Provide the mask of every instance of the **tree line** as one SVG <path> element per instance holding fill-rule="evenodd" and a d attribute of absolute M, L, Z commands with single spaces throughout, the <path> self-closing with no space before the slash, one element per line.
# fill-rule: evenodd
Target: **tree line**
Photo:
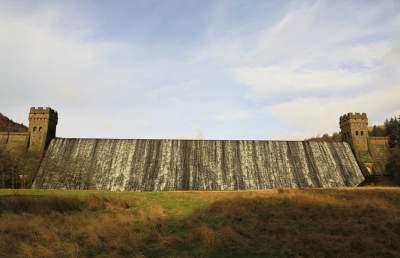
<path fill-rule="evenodd" d="M 312 137 L 308 139 L 305 140 L 307 141 L 317 141 L 334 142 L 341 142 L 342 140 L 342 138 L 341 133 L 338 133 L 336 132 L 331 135 L 330 135 L 326 133 L 321 136 Z"/>
<path fill-rule="evenodd" d="M 393 117 L 389 119 L 386 119 L 385 124 L 385 128 L 387 135 L 389 139 L 388 143 L 391 149 L 391 154 L 388 163 L 386 167 L 387 172 L 391 175 L 400 178 L 400 116 L 396 117 Z"/>

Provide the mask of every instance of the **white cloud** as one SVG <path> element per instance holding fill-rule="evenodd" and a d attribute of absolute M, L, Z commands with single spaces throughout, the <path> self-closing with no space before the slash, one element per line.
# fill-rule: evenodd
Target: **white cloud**
<path fill-rule="evenodd" d="M 363 3 L 347 2 L 313 1 L 314 2 L 293 5 L 286 14 L 272 26 L 258 32 L 252 32 L 239 38 L 231 37 L 232 33 L 226 34 L 202 52 L 202 57 L 212 58 L 230 69 L 232 77 L 238 82 L 247 87 L 247 96 L 250 101 L 262 102 L 264 100 L 268 101 L 264 109 L 270 115 L 279 119 L 287 130 L 282 130 L 298 138 L 302 138 L 324 133 L 338 131 L 338 118 L 341 114 L 355 111 L 368 113 L 372 121 L 381 122 L 388 115 L 399 109 L 398 95 L 400 97 L 400 50 L 400 28 L 398 24 L 400 15 L 392 10 L 400 7 L 394 2 L 376 2 L 371 6 Z M 278 134 L 274 138 L 283 136 Z"/>
<path fill-rule="evenodd" d="M 132 79 L 135 71 L 131 69 L 129 73 L 117 67 L 112 67 L 106 62 L 108 56 L 115 47 L 111 42 L 90 42 L 82 40 L 80 31 L 75 35 L 63 35 L 61 31 L 55 31 L 51 26 L 59 13 L 55 10 L 51 12 L 47 10 L 22 17 L 5 13 L 1 13 L 0 29 L 2 37 L 0 44 L 1 54 L 0 65 L 4 74 L 0 79 L 1 85 L 10 85 L 14 87 L 3 101 L 16 101 L 21 97 L 26 97 L 22 94 L 15 94 L 19 91 L 41 96 L 41 101 L 73 104 L 86 94 L 82 93 L 93 91 L 94 95 L 105 95 L 105 91 L 110 88 L 110 82 L 119 85 Z"/>
<path fill-rule="evenodd" d="M 216 114 L 214 117 L 215 120 L 221 122 L 229 122 L 242 121 L 248 119 L 252 116 L 252 112 L 249 110 L 238 110 L 240 111 L 235 111 L 222 113 Z"/>
<path fill-rule="evenodd" d="M 383 118 L 393 115 L 393 109 L 398 111 L 399 105 L 398 96 L 400 96 L 400 87 L 397 85 L 387 88 L 383 91 L 378 88 L 373 91 L 366 94 L 355 96 L 325 97 L 311 97 L 299 98 L 278 104 L 265 107 L 265 111 L 274 115 L 278 119 L 292 128 L 294 128 L 294 134 L 302 138 L 336 132 L 339 131 L 339 117 L 348 112 L 367 112 L 370 122 L 377 123 L 383 123 Z"/>
<path fill-rule="evenodd" d="M 369 74 L 364 72 L 350 72 L 343 70 L 336 70 L 320 71 L 313 69 L 292 68 L 283 66 L 269 66 L 267 67 L 243 67 L 236 70 L 235 75 L 238 80 L 249 86 L 252 91 L 254 91 L 254 95 L 260 97 L 271 97 L 279 95 L 291 96 L 299 94 L 313 94 L 323 92 L 343 91 L 349 88 L 361 87 L 370 81 Z"/>
<path fill-rule="evenodd" d="M 212 138 L 226 138 L 228 127 L 251 139 L 249 128 L 254 131 L 268 131 L 263 126 L 273 126 L 267 121 L 261 125 L 259 116 L 274 117 L 282 121 L 279 138 L 302 137 L 336 131 L 338 116 L 349 111 L 368 112 L 372 120 L 379 121 L 399 110 L 399 105 L 394 96 L 400 95 L 400 53 L 400 15 L 392 11 L 399 7 L 395 2 L 378 2 L 369 4 L 352 2 L 313 1 L 300 4 L 292 4 L 284 16 L 279 18 L 271 27 L 270 22 L 263 27 L 263 17 L 256 17 L 252 23 L 229 24 L 222 20 L 229 14 L 222 3 L 218 4 L 202 45 L 195 47 L 178 46 L 174 49 L 154 49 L 154 45 L 139 44 L 133 39 L 123 41 L 92 39 L 92 33 L 99 25 L 77 22 L 64 16 L 62 8 L 54 6 L 25 13 L 21 16 L 4 6 L 0 10 L 0 66 L 3 73 L 0 77 L 2 112 L 13 114 L 14 120 L 26 121 L 26 110 L 29 106 L 48 105 L 60 110 L 60 136 L 112 137 L 186 137 L 196 134 L 201 138 L 205 131 Z M 249 124 L 253 127 L 240 127 Z M 83 134 L 82 126 L 87 129 Z"/>
<path fill-rule="evenodd" d="M 186 60 L 180 60 L 175 53 L 166 51 L 163 55 L 155 54 L 153 49 L 130 42 L 124 42 L 105 40 L 90 40 L 90 24 L 80 25 L 70 25 L 78 29 L 66 30 L 60 21 L 64 19 L 62 8 L 56 7 L 40 9 L 20 15 L 5 6 L 0 11 L 0 66 L 3 73 L 0 77 L 2 112 L 19 121 L 27 122 L 27 111 L 30 106 L 51 106 L 60 112 L 59 135 L 73 137 L 145 137 L 149 135 L 174 136 L 193 134 L 192 129 L 179 124 L 184 116 L 179 114 L 213 109 L 216 104 L 209 101 L 206 107 L 197 106 L 195 102 L 191 103 L 190 99 L 195 95 L 199 83 L 197 78 L 190 78 L 194 71 L 202 71 L 201 67 Z M 203 118 L 194 116 L 190 119 Z M 72 19 L 69 24 L 75 24 Z M 178 129 L 173 126 L 182 127 Z"/>

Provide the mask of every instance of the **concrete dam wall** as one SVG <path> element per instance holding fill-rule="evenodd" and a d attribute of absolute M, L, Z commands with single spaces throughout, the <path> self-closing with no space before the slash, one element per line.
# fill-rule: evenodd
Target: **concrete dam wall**
<path fill-rule="evenodd" d="M 221 190 L 283 188 L 318 187 L 331 187 L 354 186 L 360 184 L 364 179 L 348 143 L 338 143 L 295 141 L 268 141 L 202 140 L 147 140 L 77 139 L 55 138 L 51 142 L 49 147 L 44 157 L 33 185 L 34 188 L 71 189 L 92 189 L 118 191 L 164 191 L 187 190 Z"/>

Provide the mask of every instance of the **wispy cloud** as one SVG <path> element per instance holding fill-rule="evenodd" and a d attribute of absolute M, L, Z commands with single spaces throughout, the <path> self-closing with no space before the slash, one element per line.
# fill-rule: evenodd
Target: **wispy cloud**
<path fill-rule="evenodd" d="M 15 120 L 26 121 L 27 106 L 49 105 L 60 111 L 59 134 L 63 136 L 85 137 L 224 138 L 301 138 L 338 130 L 338 116 L 347 111 L 367 111 L 372 120 L 378 122 L 400 110 L 396 96 L 400 96 L 400 5 L 398 1 L 361 2 L 353 1 L 306 1 L 302 2 L 262 1 L 250 4 L 246 1 L 224 2 L 207 1 L 202 5 L 191 3 L 172 3 L 167 6 L 161 2 L 155 6 L 133 2 L 123 8 L 110 8 L 110 4 L 91 6 L 86 4 L 62 2 L 20 8 L 12 2 L 0 3 L 0 65 L 2 72 L 0 79 L 2 112 L 11 114 Z"/>
<path fill-rule="evenodd" d="M 224 122 L 241 121 L 246 120 L 250 118 L 252 114 L 252 112 L 248 110 L 241 110 L 239 111 L 234 111 L 223 113 L 216 114 L 214 117 L 216 121 Z"/>
<path fill-rule="evenodd" d="M 264 110 L 281 121 L 283 127 L 286 125 L 290 132 L 297 137 L 304 137 L 338 130 L 338 116 L 346 112 L 353 111 L 368 112 L 373 121 L 382 121 L 389 112 L 400 108 L 393 97 L 400 95 L 399 59 L 396 52 L 400 45 L 400 37 L 399 14 L 393 10 L 399 10 L 399 4 L 393 1 L 368 3 L 316 1 L 300 4 L 293 4 L 285 15 L 274 24 L 250 35 L 237 38 L 229 36 L 222 41 L 210 47 L 208 53 L 212 53 L 217 60 L 231 69 L 232 78 L 248 88 L 246 97 L 259 102 L 266 101 Z"/>

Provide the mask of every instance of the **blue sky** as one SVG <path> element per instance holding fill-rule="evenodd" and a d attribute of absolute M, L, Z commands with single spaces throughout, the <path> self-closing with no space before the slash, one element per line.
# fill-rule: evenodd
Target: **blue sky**
<path fill-rule="evenodd" d="M 179 1 L 5 1 L 0 1 L 0 104 L 1 112 L 16 120 L 27 124 L 27 113 L 30 106 L 51 106 L 59 112 L 58 137 L 142 138 L 262 139 L 300 139 L 338 130 L 338 117 L 345 112 L 367 112 L 372 123 L 381 123 L 386 117 L 400 114 L 400 1 L 388 1 Z"/>

